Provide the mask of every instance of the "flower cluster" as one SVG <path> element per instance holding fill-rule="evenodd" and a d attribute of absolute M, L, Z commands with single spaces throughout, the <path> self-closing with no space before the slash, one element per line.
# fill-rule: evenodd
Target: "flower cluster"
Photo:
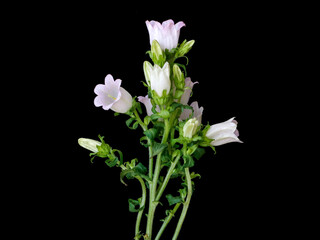
<path fill-rule="evenodd" d="M 121 113 L 129 116 L 126 125 L 131 129 L 136 129 L 140 126 L 143 131 L 143 135 L 140 139 L 140 143 L 149 149 L 149 168 L 145 167 L 143 163 L 136 159 L 124 162 L 121 150 L 113 149 L 100 138 L 101 142 L 84 138 L 79 139 L 79 144 L 92 152 L 91 155 L 107 159 L 106 162 L 110 167 L 117 166 L 121 168 L 120 178 L 122 183 L 125 176 L 129 179 L 136 178 L 140 182 L 142 190 L 142 198 L 137 200 L 129 199 L 129 211 L 138 212 L 135 240 L 143 237 L 148 240 L 152 240 L 154 214 L 163 192 L 171 178 L 181 177 L 183 188 L 179 190 L 180 195 L 174 198 L 170 193 L 166 196 L 170 206 L 175 203 L 175 208 L 171 210 L 155 239 L 159 239 L 162 233 L 181 204 L 183 204 L 182 212 L 173 239 L 177 238 L 187 211 L 193 190 L 193 179 L 200 174 L 190 173 L 189 169 L 203 156 L 206 147 L 212 148 L 215 152 L 215 147 L 232 142 L 241 142 L 237 128 L 237 122 L 234 117 L 224 122 L 211 125 L 202 124 L 203 107 L 196 101 L 189 103 L 194 85 L 200 82 L 193 82 L 186 72 L 186 65 L 176 61 L 186 55 L 191 49 L 195 42 L 195 40 L 179 42 L 180 29 L 186 25 L 181 21 L 175 24 L 173 20 L 166 20 L 162 24 L 156 21 L 146 21 L 150 42 L 150 51 L 147 52 L 151 60 L 143 62 L 143 70 L 145 78 L 146 95 L 134 97 L 121 86 L 122 80 L 118 79 L 114 80 L 113 75 L 107 74 L 104 84 L 98 84 L 94 90 L 95 94 L 94 105 L 105 110 L 113 110 L 117 115 Z M 142 234 L 140 223 L 146 203 L 146 182 L 149 189 L 149 207 L 146 231 Z M 145 117 L 141 117 L 144 112 L 141 105 L 145 106 Z M 166 169 L 165 175 L 161 177 L 161 173 Z"/>

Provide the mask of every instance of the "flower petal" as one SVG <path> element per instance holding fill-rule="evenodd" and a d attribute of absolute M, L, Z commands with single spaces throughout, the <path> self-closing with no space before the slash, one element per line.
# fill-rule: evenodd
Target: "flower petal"
<path fill-rule="evenodd" d="M 184 22 L 180 21 L 179 22 L 175 24 L 175 27 L 178 32 L 182 27 L 186 26 Z"/>

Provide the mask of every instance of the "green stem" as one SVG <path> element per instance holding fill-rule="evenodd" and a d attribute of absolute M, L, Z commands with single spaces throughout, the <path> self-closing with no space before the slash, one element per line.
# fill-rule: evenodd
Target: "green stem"
<path fill-rule="evenodd" d="M 164 221 L 155 239 L 155 240 L 159 240 L 165 229 L 171 220 L 174 216 L 175 213 L 179 208 L 181 204 L 182 203 L 177 203 L 174 208 L 174 209 L 169 212 L 169 214 Z"/>
<path fill-rule="evenodd" d="M 164 181 L 161 186 L 159 190 L 157 195 L 156 196 L 156 201 L 157 203 L 160 199 L 170 179 L 180 158 L 180 153 L 176 158 L 174 162 L 172 163 L 171 164 L 171 165 L 164 180 Z"/>
<path fill-rule="evenodd" d="M 135 231 L 136 237 L 139 233 L 140 235 L 140 226 L 141 220 L 144 210 L 146 199 L 146 188 L 145 184 L 143 180 L 140 176 L 136 176 L 136 179 L 140 182 L 142 190 L 142 197 L 140 205 L 141 210 L 138 213 L 136 223 Z"/>
<path fill-rule="evenodd" d="M 185 219 L 186 215 L 190 202 L 192 194 L 192 185 L 191 178 L 189 170 L 189 168 L 185 168 L 186 179 L 188 188 L 188 194 L 186 200 L 183 204 L 184 205 L 182 210 L 180 218 L 178 223 L 173 237 L 172 240 L 176 240 L 177 239 L 181 229 L 183 223 Z"/>
<path fill-rule="evenodd" d="M 150 140 L 148 137 L 147 142 L 148 140 L 149 160 L 149 176 L 152 180 L 153 174 L 153 157 L 151 157 L 152 155 L 152 145 Z M 143 130 L 144 131 L 148 130 L 148 129 L 147 125 L 143 122 L 142 121 L 136 109 L 135 108 L 133 112 L 136 118 L 136 119 L 142 128 Z"/>
<path fill-rule="evenodd" d="M 152 232 L 153 222 L 155 210 L 159 202 L 155 201 L 156 197 L 157 184 L 159 177 L 161 169 L 161 158 L 162 152 L 160 152 L 157 157 L 155 169 L 152 183 L 150 187 L 150 191 L 149 208 L 147 226 L 146 233 L 148 238 L 146 239 L 151 240 L 152 238 Z M 162 144 L 167 142 L 167 139 L 170 131 L 170 127 L 168 119 L 165 119 L 165 128 L 163 137 L 161 142 Z"/>

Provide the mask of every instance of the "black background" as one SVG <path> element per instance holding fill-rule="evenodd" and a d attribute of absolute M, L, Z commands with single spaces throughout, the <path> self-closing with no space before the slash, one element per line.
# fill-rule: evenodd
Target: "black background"
<path fill-rule="evenodd" d="M 126 160 L 137 158 L 146 165 L 147 150 L 138 143 L 142 132 L 128 129 L 125 125 L 126 116 L 113 117 L 113 112 L 94 107 L 94 86 L 103 83 L 106 74 L 112 74 L 115 79 L 121 79 L 123 87 L 134 96 L 146 96 L 146 89 L 141 83 L 144 79 L 142 63 L 150 58 L 144 53 L 150 49 L 146 20 L 164 21 L 168 19 L 185 22 L 186 26 L 181 29 L 179 41 L 195 39 L 195 44 L 189 55 L 188 75 L 200 84 L 194 86 L 194 92 L 190 102 L 196 101 L 204 108 L 203 123 L 218 123 L 236 116 L 240 138 L 245 143 L 232 143 L 217 147 L 217 155 L 210 151 L 190 170 L 201 174 L 201 179 L 195 179 L 196 187 L 187 216 L 180 235 L 180 239 L 227 239 L 235 237 L 244 237 L 248 239 L 259 239 L 263 237 L 273 237 L 277 231 L 286 227 L 285 220 L 288 216 L 288 204 L 284 198 L 286 181 L 279 181 L 280 165 L 275 158 L 270 158 L 268 145 L 265 136 L 269 129 L 265 122 L 273 123 L 279 120 L 272 106 L 280 88 L 273 87 L 284 83 L 280 74 L 274 74 L 281 67 L 283 36 L 287 20 L 281 18 L 275 6 L 259 5 L 235 5 L 230 3 L 223 6 L 215 4 L 196 6 L 145 7 L 133 6 L 120 7 L 115 5 L 106 7 L 81 5 L 61 6 L 43 6 L 37 14 L 29 15 L 29 20 L 24 29 L 28 34 L 34 33 L 27 51 L 35 56 L 37 73 L 41 80 L 35 83 L 43 89 L 29 99 L 39 105 L 39 99 L 45 99 L 45 104 L 41 106 L 33 123 L 38 131 L 41 156 L 33 162 L 27 183 L 21 183 L 19 195 L 27 200 L 21 205 L 22 222 L 28 221 L 30 215 L 35 214 L 34 227 L 26 229 L 33 234 L 39 234 L 34 228 L 41 228 L 46 236 L 82 237 L 116 239 L 133 239 L 136 214 L 128 212 L 128 198 L 138 198 L 140 194 L 139 184 L 132 180 L 126 188 L 119 180 L 119 168 L 109 169 L 99 158 L 91 165 L 88 151 L 78 146 L 77 141 L 80 137 L 97 139 L 98 134 L 104 136 L 107 143 L 123 152 Z M 163 239 L 170 239 L 174 230 L 175 218 L 163 235 Z M 165 207 L 158 206 L 156 219 L 164 218 Z M 176 195 L 177 183 L 171 187 L 171 194 Z M 159 228 L 160 222 L 155 221 L 155 229 Z M 34 127 L 26 130 L 33 133 Z M 145 222 L 140 227 L 144 230 Z"/>

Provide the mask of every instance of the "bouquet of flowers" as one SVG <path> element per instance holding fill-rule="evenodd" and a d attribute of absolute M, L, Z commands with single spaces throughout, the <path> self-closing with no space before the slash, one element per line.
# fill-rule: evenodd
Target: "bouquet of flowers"
<path fill-rule="evenodd" d="M 102 158 L 109 167 L 118 167 L 120 171 L 120 181 L 127 186 L 127 179 L 135 179 L 139 181 L 142 193 L 140 199 L 128 199 L 129 211 L 137 213 L 134 239 L 159 240 L 168 225 L 174 216 L 179 217 L 172 239 L 177 240 L 186 216 L 194 189 L 194 179 L 200 175 L 189 170 L 195 165 L 195 160 L 199 160 L 205 153 L 207 148 L 211 149 L 215 152 L 215 147 L 224 144 L 232 142 L 241 142 L 238 137 L 237 122 L 232 118 L 224 122 L 211 125 L 202 123 L 203 107 L 199 107 L 197 100 L 189 104 L 189 99 L 192 93 L 193 86 L 199 82 L 192 82 L 190 77 L 187 77 L 186 65 L 176 62 L 177 59 L 185 57 L 195 43 L 195 40 L 179 42 L 180 29 L 186 25 L 181 21 L 175 24 L 173 20 L 166 20 L 162 24 L 156 21 L 145 21 L 149 33 L 151 49 L 147 52 L 152 62 L 144 61 L 143 66 L 145 80 L 143 84 L 146 89 L 146 95 L 134 97 L 121 86 L 122 80 L 113 78 L 109 73 L 106 77 L 104 84 L 98 84 L 93 91 L 97 94 L 94 100 L 94 105 L 105 110 L 113 109 L 115 117 L 120 114 L 127 114 L 126 126 L 134 130 L 141 128 L 142 132 L 140 140 L 141 145 L 148 149 L 145 159 L 133 159 L 127 160 L 121 151 L 112 147 L 104 141 L 104 137 L 99 135 L 99 141 L 80 137 L 78 141 L 81 146 L 91 151 L 91 161 L 97 157 Z M 169 208 L 165 211 L 166 216 L 160 229 L 153 229 L 155 214 L 157 207 L 165 198 L 168 202 Z M 180 187 L 176 193 L 163 196 L 164 191 L 170 182 L 174 178 L 182 181 Z M 142 217 L 146 217 L 146 227 L 142 228 Z"/>

